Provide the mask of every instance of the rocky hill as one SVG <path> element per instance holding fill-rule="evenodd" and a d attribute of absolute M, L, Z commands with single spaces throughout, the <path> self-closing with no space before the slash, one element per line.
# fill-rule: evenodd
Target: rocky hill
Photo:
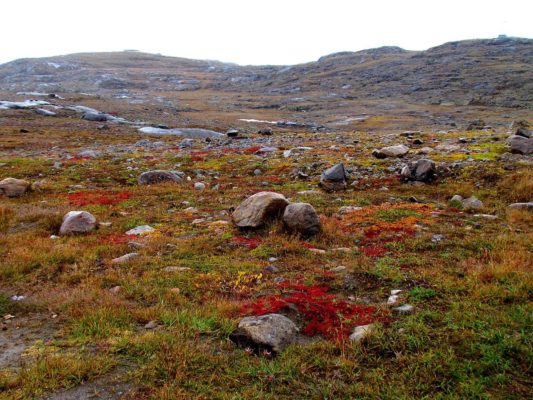
<path fill-rule="evenodd" d="M 236 92 L 263 99 L 276 98 L 272 102 L 260 106 L 276 108 L 284 105 L 277 100 L 296 98 L 298 102 L 312 101 L 315 107 L 321 102 L 339 100 L 382 99 L 420 104 L 483 105 L 519 108 L 531 108 L 533 103 L 533 39 L 500 37 L 496 39 L 474 40 L 447 43 L 424 51 L 407 51 L 397 47 L 384 47 L 356 52 L 344 52 L 325 56 L 314 62 L 291 66 L 241 66 L 213 61 L 201 61 L 128 51 L 115 53 L 92 53 L 33 59 L 21 59 L 0 66 L 0 91 L 83 92 L 100 95 L 138 92 L 158 94 L 166 92 L 208 90 L 212 92 Z M 311 107 L 304 105 L 295 106 L 305 109 Z"/>

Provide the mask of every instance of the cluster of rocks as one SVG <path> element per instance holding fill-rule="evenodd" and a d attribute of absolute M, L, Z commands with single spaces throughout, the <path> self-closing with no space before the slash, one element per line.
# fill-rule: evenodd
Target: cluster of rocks
<path fill-rule="evenodd" d="M 289 232 L 300 234 L 306 236 L 314 235 L 320 231 L 320 219 L 314 208 L 309 203 L 291 203 L 281 194 L 273 192 L 259 192 L 245 199 L 234 211 L 232 215 L 232 220 L 237 227 L 245 229 L 253 229 L 261 227 L 271 221 L 281 217 L 285 227 Z"/>
<path fill-rule="evenodd" d="M 483 202 L 476 197 L 472 196 L 468 198 L 463 198 L 463 197 L 459 195 L 455 195 L 450 199 L 450 203 L 459 205 L 462 209 L 467 210 L 477 210 L 483 208 L 484 206 Z"/>

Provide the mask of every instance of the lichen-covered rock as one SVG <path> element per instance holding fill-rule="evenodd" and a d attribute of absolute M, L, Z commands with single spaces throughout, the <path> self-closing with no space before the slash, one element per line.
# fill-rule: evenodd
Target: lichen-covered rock
<path fill-rule="evenodd" d="M 320 180 L 320 185 L 324 190 L 329 191 L 335 191 L 342 190 L 346 189 L 347 183 L 347 176 L 345 168 L 343 164 L 339 163 L 325 170 L 322 174 Z"/>
<path fill-rule="evenodd" d="M 70 211 L 64 216 L 62 224 L 60 228 L 60 235 L 71 235 L 87 233 L 96 229 L 96 219 L 93 215 L 88 212 L 84 211 Z"/>
<path fill-rule="evenodd" d="M 289 203 L 284 196 L 278 193 L 270 192 L 259 192 L 249 197 L 240 204 L 235 210 L 232 215 L 232 218 L 235 225 L 241 228 L 257 228 L 267 223 L 268 221 L 281 215 Z"/>
<path fill-rule="evenodd" d="M 257 347 L 258 349 L 271 350 L 277 353 L 281 352 L 286 346 L 293 342 L 298 332 L 296 325 L 288 318 L 280 314 L 265 314 L 267 315 L 246 317 L 241 320 L 236 331 L 231 336 L 234 341 L 241 345 Z"/>
<path fill-rule="evenodd" d="M 283 221 L 288 230 L 292 232 L 299 233 L 306 236 L 309 235 L 314 235 L 320 231 L 320 219 L 314 208 L 309 203 L 290 203 L 285 209 L 283 216 Z"/>
<path fill-rule="evenodd" d="M 407 146 L 403 145 L 393 145 L 395 146 L 390 146 L 382 148 L 378 150 L 377 149 L 373 150 L 372 155 L 377 158 L 379 159 L 383 159 L 389 157 L 402 157 L 408 153 L 409 152 L 409 148 Z"/>
<path fill-rule="evenodd" d="M 8 197 L 17 197 L 21 196 L 27 192 L 31 189 L 31 184 L 24 180 L 13 178 L 4 178 L 0 183 L 0 193 Z"/>
<path fill-rule="evenodd" d="M 401 172 L 402 178 L 413 181 L 428 182 L 432 181 L 436 175 L 436 164 L 432 160 L 428 159 L 420 159 L 410 163 L 406 166 L 404 166 Z"/>
<path fill-rule="evenodd" d="M 145 185 L 156 184 L 164 182 L 174 182 L 178 183 L 183 181 L 183 174 L 177 171 L 163 170 L 151 170 L 153 171 L 148 171 L 141 174 L 138 178 L 138 183 L 141 185 Z"/>

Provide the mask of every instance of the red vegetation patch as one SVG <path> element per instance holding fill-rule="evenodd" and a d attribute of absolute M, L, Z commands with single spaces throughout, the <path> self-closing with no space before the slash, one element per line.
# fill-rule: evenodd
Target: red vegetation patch
<path fill-rule="evenodd" d="M 381 257 L 385 255 L 388 251 L 388 249 L 383 246 L 378 244 L 379 245 L 371 245 L 362 247 L 362 250 L 365 256 L 370 257 Z"/>
<path fill-rule="evenodd" d="M 132 192 L 119 192 L 115 193 L 107 191 L 93 191 L 89 192 L 81 192 L 73 193 L 68 195 L 69 203 L 75 205 L 79 206 L 94 205 L 114 205 L 126 200 L 127 200 L 132 196 Z"/>
<path fill-rule="evenodd" d="M 259 246 L 262 242 L 261 239 L 256 237 L 252 238 L 248 238 L 241 236 L 237 236 L 232 238 L 232 241 L 237 244 L 246 247 L 250 249 L 254 249 Z"/>
<path fill-rule="evenodd" d="M 251 314 L 257 316 L 272 313 L 277 313 L 283 310 L 291 310 L 296 308 L 306 321 L 302 333 L 308 336 L 320 335 L 327 339 L 339 341 L 345 340 L 350 334 L 354 327 L 379 321 L 386 322 L 387 318 L 380 310 L 372 306 L 355 304 L 339 299 L 334 295 L 327 292 L 331 289 L 326 286 L 307 286 L 299 284 L 291 285 L 283 282 L 280 286 L 288 292 L 284 295 L 273 295 L 261 297 L 255 301 L 244 306 L 242 310 L 243 314 Z"/>
<path fill-rule="evenodd" d="M 244 154 L 252 154 L 256 153 L 260 148 L 261 150 L 261 146 L 253 146 L 248 148 L 247 148 L 243 150 Z"/>
<path fill-rule="evenodd" d="M 302 247 L 309 249 L 318 249 L 317 247 L 309 243 L 305 242 L 303 242 L 302 245 Z"/>
<path fill-rule="evenodd" d="M 211 153 L 208 151 L 191 151 L 190 154 L 191 160 L 199 162 L 200 161 L 205 161 L 205 156 L 209 155 Z"/>
<path fill-rule="evenodd" d="M 135 235 L 117 234 L 111 234 L 103 236 L 100 240 L 101 242 L 107 244 L 119 245 L 124 244 L 132 240 L 137 237 Z"/>

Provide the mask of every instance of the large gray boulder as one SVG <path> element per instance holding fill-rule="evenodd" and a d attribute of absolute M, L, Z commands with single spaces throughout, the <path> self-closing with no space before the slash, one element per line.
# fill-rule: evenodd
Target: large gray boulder
<path fill-rule="evenodd" d="M 262 226 L 272 219 L 281 216 L 288 204 L 287 200 L 282 194 L 271 192 L 259 192 L 249 197 L 240 204 L 235 210 L 232 215 L 232 218 L 235 225 L 241 228 L 256 228 Z"/>
<path fill-rule="evenodd" d="M 436 174 L 436 164 L 432 160 L 428 159 L 419 159 L 419 160 L 412 162 L 402 168 L 401 176 L 405 179 L 412 181 L 429 182 L 435 178 Z"/>
<path fill-rule="evenodd" d="M 9 177 L 4 179 L 0 183 L 0 193 L 8 197 L 20 197 L 31 189 L 31 184 L 24 180 Z"/>
<path fill-rule="evenodd" d="M 347 176 L 345 168 L 343 164 L 339 163 L 325 170 L 321 175 L 320 181 L 320 185 L 324 190 L 329 191 L 334 191 L 346 189 L 347 183 Z"/>
<path fill-rule="evenodd" d="M 403 145 L 393 145 L 395 146 L 390 146 L 382 148 L 378 150 L 377 149 L 373 150 L 372 155 L 377 158 L 379 159 L 383 159 L 389 157 L 402 157 L 408 153 L 409 152 L 409 148 L 407 146 Z"/>
<path fill-rule="evenodd" d="M 156 184 L 164 182 L 182 182 L 184 174 L 178 171 L 164 170 L 153 170 L 142 173 L 138 178 L 138 183 L 141 185 L 145 185 Z"/>
<path fill-rule="evenodd" d="M 507 145 L 510 146 L 512 153 L 522 154 L 526 155 L 533 154 L 533 138 L 527 138 L 523 136 L 517 135 L 511 135 L 507 140 Z"/>
<path fill-rule="evenodd" d="M 267 315 L 246 317 L 241 320 L 236 331 L 232 334 L 231 338 L 237 343 L 242 345 L 255 347 L 259 350 L 268 350 L 277 353 L 281 352 L 288 345 L 293 342 L 298 332 L 298 328 L 290 319 L 280 314 L 265 314 Z"/>
<path fill-rule="evenodd" d="M 60 235 L 73 235 L 87 233 L 96 229 L 96 218 L 91 214 L 85 211 L 70 211 L 64 216 L 62 224 L 60 228 Z"/>
<path fill-rule="evenodd" d="M 291 203 L 286 207 L 282 218 L 285 225 L 289 231 L 307 236 L 317 234 L 320 230 L 320 219 L 314 208 L 309 203 Z"/>

